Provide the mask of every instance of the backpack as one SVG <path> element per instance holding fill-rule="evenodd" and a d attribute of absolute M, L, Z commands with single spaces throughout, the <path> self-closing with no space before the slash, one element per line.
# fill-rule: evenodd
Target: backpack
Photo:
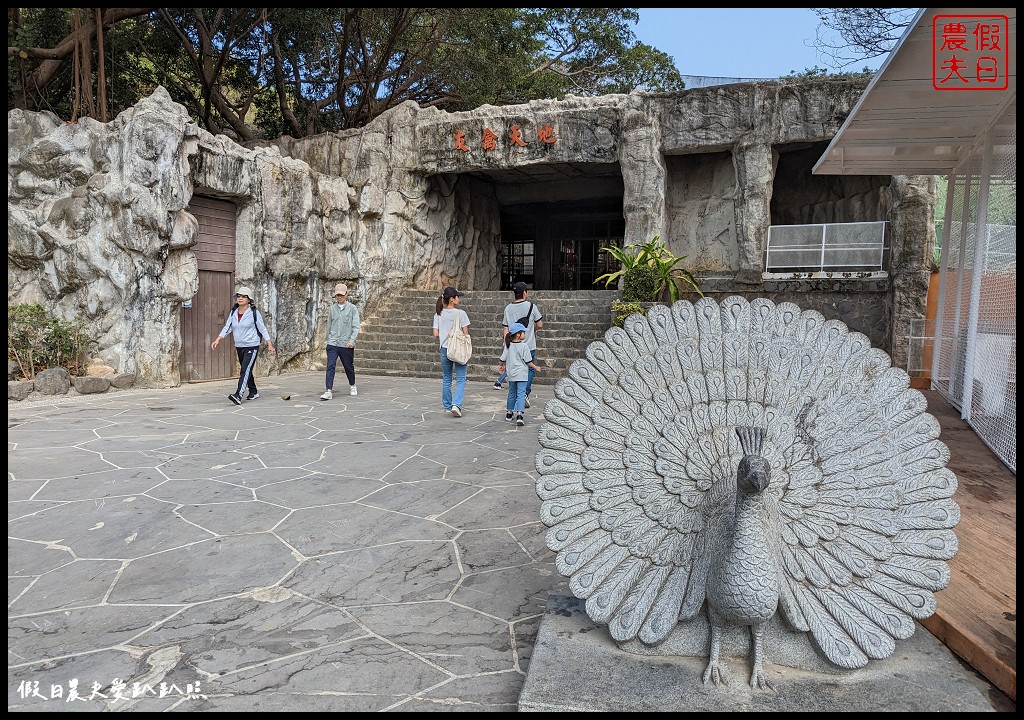
<path fill-rule="evenodd" d="M 258 322 L 260 318 L 258 312 L 250 298 L 250 307 L 254 314 L 254 327 L 261 342 L 265 341 L 263 335 L 258 326 Z M 231 313 L 237 313 L 238 307 L 239 307 L 237 302 L 232 306 Z"/>

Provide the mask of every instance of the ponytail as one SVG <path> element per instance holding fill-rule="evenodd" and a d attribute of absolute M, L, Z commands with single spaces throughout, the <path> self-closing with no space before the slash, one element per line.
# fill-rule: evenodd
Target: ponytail
<path fill-rule="evenodd" d="M 506 348 L 509 348 L 512 341 L 512 337 L 511 333 L 507 332 L 506 331 L 504 340 Z"/>
<path fill-rule="evenodd" d="M 435 314 L 440 315 L 444 307 L 443 294 L 438 296 L 435 304 L 436 312 Z"/>

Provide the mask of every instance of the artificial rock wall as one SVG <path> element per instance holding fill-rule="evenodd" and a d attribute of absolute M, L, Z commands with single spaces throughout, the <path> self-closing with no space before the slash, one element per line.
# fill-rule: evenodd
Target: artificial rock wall
<path fill-rule="evenodd" d="M 772 293 L 759 279 L 771 210 L 780 146 L 829 141 L 864 87 L 837 81 L 747 83 L 664 95 L 637 94 L 544 101 L 451 114 L 405 102 L 361 129 L 247 148 L 201 130 L 162 88 L 106 125 L 87 119 L 71 125 L 48 113 L 9 112 L 9 303 L 39 302 L 62 317 L 83 317 L 97 341 L 97 356 L 118 372 L 134 372 L 142 385 L 171 386 L 180 383 L 180 305 L 197 292 L 196 221 L 187 209 L 193 193 L 225 198 L 238 204 L 235 281 L 253 285 L 274 337 L 278 356 L 261 358 L 263 372 L 309 370 L 322 360 L 324 324 L 334 282 L 348 282 L 365 318 L 402 287 L 492 289 L 500 288 L 500 213 L 503 202 L 552 201 L 549 184 L 501 185 L 489 179 L 505 172 L 557 167 L 618 167 L 627 244 L 661 234 L 675 253 L 691 255 L 692 268 L 708 276 L 710 292 Z M 931 243 L 929 178 L 900 178 L 879 190 L 893 226 L 893 277 L 884 287 L 886 316 L 871 337 L 898 359 L 898 323 L 923 313 Z M 559 141 L 502 147 L 491 153 L 455 149 L 452 139 L 459 130 L 474 139 L 487 127 L 505 133 L 514 124 L 529 134 L 550 125 Z M 824 293 L 825 317 L 841 316 L 830 292 L 856 297 L 858 288 L 801 287 L 801 291 Z M 586 178 L 561 185 L 564 191 L 585 195 Z M 857 330 L 857 318 L 842 317 Z"/>

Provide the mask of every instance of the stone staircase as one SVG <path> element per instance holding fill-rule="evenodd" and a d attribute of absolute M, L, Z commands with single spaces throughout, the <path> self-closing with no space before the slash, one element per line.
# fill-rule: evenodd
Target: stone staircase
<path fill-rule="evenodd" d="M 357 345 L 356 366 L 359 374 L 413 377 L 440 377 L 439 343 L 431 331 L 438 291 L 408 289 L 399 294 L 376 313 L 363 318 Z M 565 375 L 570 364 L 583 356 L 588 343 L 603 337 L 612 320 L 611 302 L 620 295 L 617 290 L 581 291 L 538 291 L 531 291 L 529 299 L 543 312 L 543 327 L 538 333 L 537 362 L 544 370 L 535 377 L 534 384 L 551 385 Z M 501 350 L 502 317 L 505 306 L 515 298 L 511 291 L 464 291 L 461 307 L 470 317 L 474 351 L 467 370 L 467 380 L 494 382 Z"/>

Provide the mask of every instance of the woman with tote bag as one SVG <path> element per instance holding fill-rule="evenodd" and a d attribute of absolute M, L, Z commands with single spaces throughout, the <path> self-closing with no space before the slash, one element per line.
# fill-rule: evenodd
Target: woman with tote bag
<path fill-rule="evenodd" d="M 441 364 L 443 373 L 442 388 L 442 403 L 446 412 L 450 412 L 455 418 L 462 417 L 462 406 L 466 380 L 467 364 L 458 364 L 448 357 L 449 336 L 458 323 L 464 336 L 469 336 L 470 321 L 467 314 L 459 307 L 463 293 L 454 287 L 447 287 L 436 301 L 435 314 L 433 321 L 433 335 L 439 339 Z"/>

